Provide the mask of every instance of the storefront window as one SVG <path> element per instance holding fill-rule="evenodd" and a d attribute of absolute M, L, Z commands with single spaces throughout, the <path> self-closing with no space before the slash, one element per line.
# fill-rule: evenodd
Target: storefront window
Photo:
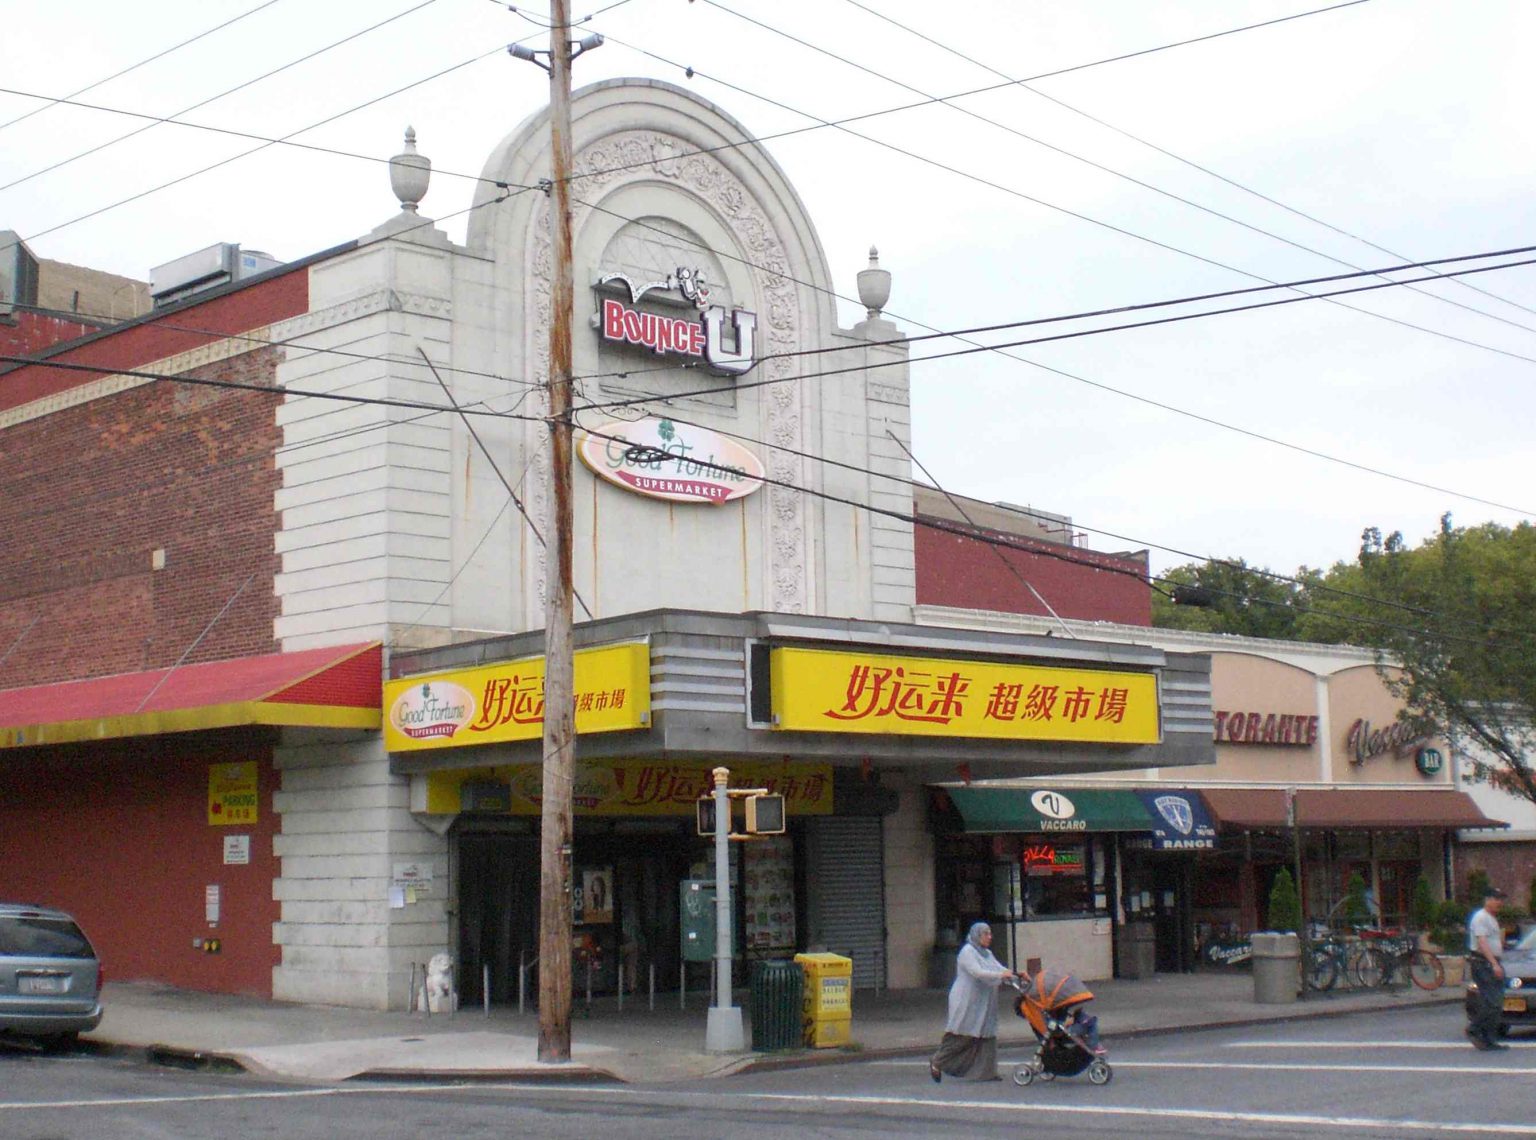
<path fill-rule="evenodd" d="M 1093 840 L 1070 843 L 1057 842 L 1046 837 L 1035 837 L 1023 846 L 1021 857 L 1024 874 L 1024 915 L 1026 919 L 1060 917 L 1090 914 L 1095 911 L 1092 869 L 1103 862 L 1093 860 Z"/>

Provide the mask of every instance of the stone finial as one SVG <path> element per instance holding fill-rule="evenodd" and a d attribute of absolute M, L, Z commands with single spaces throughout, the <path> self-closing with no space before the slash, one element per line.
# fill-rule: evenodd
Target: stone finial
<path fill-rule="evenodd" d="M 417 212 L 418 204 L 427 192 L 430 179 L 431 167 L 430 159 L 417 153 L 414 127 L 407 126 L 405 133 L 404 150 L 389 160 L 389 167 L 391 187 L 401 204 L 402 211 L 413 214 Z"/>
<path fill-rule="evenodd" d="M 884 306 L 889 299 L 891 283 L 891 273 L 879 267 L 877 247 L 871 246 L 869 266 L 857 274 L 857 286 L 860 302 L 866 306 L 868 320 L 879 319 Z"/>

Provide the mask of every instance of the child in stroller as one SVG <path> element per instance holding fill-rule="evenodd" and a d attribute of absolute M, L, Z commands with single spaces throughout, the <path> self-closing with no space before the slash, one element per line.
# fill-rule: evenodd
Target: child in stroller
<path fill-rule="evenodd" d="M 1030 1084 L 1037 1076 L 1046 1081 L 1059 1076 L 1076 1076 L 1086 1069 L 1091 1083 L 1102 1085 L 1109 1082 L 1113 1074 L 1107 1060 L 1107 1051 L 1099 1041 L 1097 1017 L 1086 1009 L 1093 998 L 1093 993 L 1069 972 L 1041 968 L 1013 982 L 1019 994 L 1014 1003 L 1015 1013 L 1029 1023 L 1038 1043 L 1035 1055 L 1015 1068 L 1013 1080 L 1021 1086 Z"/>

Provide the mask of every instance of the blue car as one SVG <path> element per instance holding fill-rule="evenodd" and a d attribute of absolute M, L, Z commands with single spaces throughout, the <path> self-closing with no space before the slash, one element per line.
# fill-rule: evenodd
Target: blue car
<path fill-rule="evenodd" d="M 72 1046 L 79 1034 L 96 1028 L 102 1017 L 100 998 L 102 970 L 94 948 L 74 920 L 63 911 L 35 905 L 0 903 L 0 1034 L 34 1039 L 50 1049 Z"/>
<path fill-rule="evenodd" d="M 1499 1028 L 1500 1035 L 1506 1035 L 1512 1027 L 1536 1025 L 1536 927 L 1526 931 L 1518 941 L 1506 948 L 1502 960 L 1505 972 L 1502 1005 L 1503 1011 Z M 1467 1008 L 1470 1017 L 1476 998 L 1477 988 L 1475 983 L 1468 981 Z"/>

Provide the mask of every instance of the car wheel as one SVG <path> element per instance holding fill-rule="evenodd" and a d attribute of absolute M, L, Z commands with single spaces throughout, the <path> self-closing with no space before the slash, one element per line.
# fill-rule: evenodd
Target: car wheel
<path fill-rule="evenodd" d="M 1496 1033 L 1499 1038 L 1505 1038 L 1509 1036 L 1511 1027 L 1509 1023 L 1505 1022 L 1501 1022 L 1497 1028 Z"/>

